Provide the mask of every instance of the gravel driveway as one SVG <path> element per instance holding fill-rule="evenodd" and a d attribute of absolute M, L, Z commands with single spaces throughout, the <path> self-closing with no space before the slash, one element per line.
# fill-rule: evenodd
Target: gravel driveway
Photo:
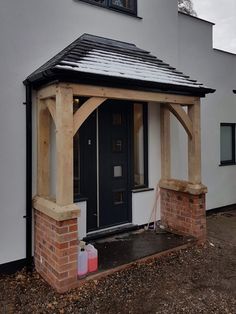
<path fill-rule="evenodd" d="M 236 314 L 236 210 L 208 217 L 208 240 L 205 246 L 200 248 L 195 247 L 143 264 L 136 264 L 129 268 L 97 281 L 88 282 L 84 286 L 63 295 L 58 294 L 45 283 L 35 271 L 30 277 L 23 271 L 11 276 L 0 276 L 0 313 L 71 313 L 107 314 L 130 313 L 168 313 L 172 314 L 183 313 L 212 313 L 216 314 L 231 313 Z"/>

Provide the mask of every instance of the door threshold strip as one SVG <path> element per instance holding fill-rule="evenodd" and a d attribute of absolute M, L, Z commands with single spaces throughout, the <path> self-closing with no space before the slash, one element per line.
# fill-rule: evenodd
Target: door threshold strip
<path fill-rule="evenodd" d="M 84 240 L 82 241 L 89 242 L 90 242 L 97 239 L 104 238 L 117 234 L 133 231 L 138 229 L 138 225 L 134 225 L 134 224 L 129 223 L 127 224 L 121 225 L 104 229 L 99 230 L 88 233 L 86 237 L 82 239 Z"/>

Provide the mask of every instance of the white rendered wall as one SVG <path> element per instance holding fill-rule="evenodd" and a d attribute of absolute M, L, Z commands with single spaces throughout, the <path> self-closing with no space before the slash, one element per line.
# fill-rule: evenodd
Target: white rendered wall
<path fill-rule="evenodd" d="M 79 205 L 80 211 L 80 216 L 78 218 L 78 235 L 80 240 L 82 240 L 85 236 L 86 238 L 87 232 L 87 203 L 86 201 L 82 201 L 77 203 Z"/>
<path fill-rule="evenodd" d="M 89 33 L 134 43 L 141 47 L 150 51 L 171 63 L 176 62 L 177 58 L 177 50 L 172 48 L 177 46 L 177 5 L 176 0 L 138 0 L 138 15 L 144 19 L 131 17 L 126 15 L 73 0 L 39 0 L 9 0 L 0 2 L 0 127 L 0 240 L 0 264 L 19 259 L 25 258 L 25 221 L 23 217 L 25 211 L 25 108 L 22 104 L 25 99 L 25 91 L 22 82 L 29 74 L 62 49 L 84 33 Z M 36 185 L 34 181 L 34 193 Z"/>
<path fill-rule="evenodd" d="M 231 54 L 212 49 L 212 25 L 208 23 L 185 15 L 179 14 L 179 33 L 178 46 L 179 56 L 177 65 L 179 69 L 216 90 L 214 94 L 207 95 L 206 98 L 202 99 L 201 112 L 202 144 L 202 181 L 208 187 L 207 202 L 207 209 L 217 208 L 218 207 L 236 203 L 236 166 L 228 166 L 220 167 L 220 122 L 236 123 L 236 96 L 232 91 L 236 86 L 236 55 Z"/>

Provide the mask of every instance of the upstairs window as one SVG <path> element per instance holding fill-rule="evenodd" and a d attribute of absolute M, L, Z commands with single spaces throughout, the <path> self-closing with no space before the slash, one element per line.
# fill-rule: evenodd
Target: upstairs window
<path fill-rule="evenodd" d="M 137 0 L 81 0 L 81 1 L 93 4 L 100 6 L 107 7 L 107 8 L 115 10 L 120 11 L 134 15 L 137 15 Z"/>
<path fill-rule="evenodd" d="M 233 123 L 221 123 L 220 128 L 220 155 L 221 165 L 230 165 L 235 164 L 235 124 Z"/>
<path fill-rule="evenodd" d="M 129 11 L 136 14 L 136 1 L 132 0 L 111 0 L 110 2 L 110 6 L 117 9 L 121 9 L 124 10 Z"/>

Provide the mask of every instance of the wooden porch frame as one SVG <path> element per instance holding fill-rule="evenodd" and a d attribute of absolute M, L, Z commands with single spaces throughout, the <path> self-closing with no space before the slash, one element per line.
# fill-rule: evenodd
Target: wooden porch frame
<path fill-rule="evenodd" d="M 112 99 L 129 100 L 134 101 L 153 102 L 168 103 L 184 105 L 186 106 L 191 105 L 198 100 L 198 97 L 177 95 L 164 93 L 150 92 L 135 90 L 116 88 L 107 87 L 103 87 L 88 85 L 69 83 L 59 83 L 57 84 L 53 84 L 42 88 L 38 91 L 38 95 L 39 99 L 44 100 L 48 98 L 55 98 L 58 89 L 63 87 L 72 89 L 75 96 L 100 97 Z"/>
<path fill-rule="evenodd" d="M 123 100 L 161 103 L 161 166 L 162 180 L 171 180 L 172 184 L 170 161 L 171 154 L 170 133 L 170 111 L 178 119 L 188 134 L 188 179 L 191 184 L 196 185 L 201 184 L 200 112 L 200 99 L 197 97 L 133 90 L 68 83 L 60 83 L 47 86 L 40 89 L 37 94 L 38 116 L 38 188 L 37 195 L 48 198 L 50 193 L 49 162 L 50 141 L 49 124 L 50 113 L 56 125 L 56 166 L 57 170 L 56 183 L 56 204 L 60 206 L 65 206 L 73 203 L 73 137 L 83 123 L 95 109 L 99 107 L 106 99 L 118 99 Z M 85 96 L 90 98 L 73 114 L 73 97 Z M 187 112 L 182 108 L 187 106 Z"/>

